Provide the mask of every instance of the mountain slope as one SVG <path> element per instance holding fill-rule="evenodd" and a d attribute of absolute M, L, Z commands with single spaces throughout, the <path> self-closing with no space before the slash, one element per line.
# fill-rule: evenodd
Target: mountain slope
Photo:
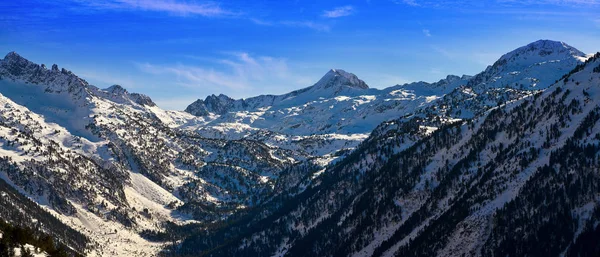
<path fill-rule="evenodd" d="M 201 110 L 205 115 L 210 114 L 219 115 L 213 120 L 202 124 L 199 129 L 204 130 L 229 124 L 245 124 L 255 129 L 262 129 L 278 133 L 294 136 L 302 136 L 330 134 L 363 134 L 368 133 L 379 123 L 387 119 L 395 118 L 399 115 L 413 112 L 415 108 L 425 105 L 445 92 L 467 82 L 468 76 L 461 78 L 452 76 L 433 84 L 421 82 L 416 86 L 399 87 L 383 90 L 369 89 L 367 85 L 353 74 L 340 70 L 331 70 L 313 86 L 282 95 L 276 96 L 270 95 L 260 96 L 246 99 L 234 100 L 223 95 L 207 97 L 205 101 L 199 99 L 185 110 L 194 114 L 194 110 Z"/>
<path fill-rule="evenodd" d="M 240 140 L 232 141 L 204 138 L 192 131 L 183 131 L 170 127 L 163 123 L 159 115 L 167 115 L 146 96 L 128 92 L 118 85 L 103 90 L 91 85 L 65 69 L 61 70 L 54 64 L 52 70 L 33 63 L 14 53 L 9 53 L 0 63 L 0 152 L 3 158 L 3 167 L 11 167 L 1 170 L 0 176 L 24 194 L 42 205 L 70 226 L 91 238 L 90 254 L 137 255 L 143 252 L 151 255 L 162 249 L 163 242 L 149 242 L 138 234 L 146 230 L 163 231 L 165 221 L 180 224 L 219 220 L 260 202 L 272 191 L 274 182 L 282 171 L 292 164 L 307 157 L 305 153 L 271 147 L 255 140 Z M 120 243 L 133 242 L 140 247 L 124 248 L 110 241 Z M 124 233 L 111 233 L 116 229 Z"/>
<path fill-rule="evenodd" d="M 539 244 L 546 254 L 582 252 L 596 234 L 597 207 L 596 185 L 598 126 L 598 57 L 578 66 L 584 58 L 582 53 L 562 42 L 539 41 L 509 53 L 477 76 L 449 76 L 435 83 L 419 82 L 373 90 L 353 74 L 333 69 L 313 86 L 282 95 L 269 95 L 237 100 L 221 95 L 197 101 L 184 112 L 162 110 L 147 96 L 130 92 L 117 85 L 101 90 L 65 69 L 35 64 L 13 52 L 0 61 L 0 179 L 8 184 L 0 189 L 12 196 L 1 203 L 0 219 L 25 227 L 32 218 L 41 221 L 40 233 L 52 235 L 74 251 L 92 256 L 129 256 L 156 255 L 172 242 L 182 242 L 176 253 L 219 256 L 252 255 L 379 256 L 408 255 L 518 255 L 530 251 L 519 240 L 530 243 L 544 239 L 548 244 Z M 72 227 L 62 236 L 51 229 Z M 550 221 L 561 225 L 549 228 Z M 522 233 L 524 228 L 537 234 Z M 33 202 L 21 203 L 26 197 Z"/>
<path fill-rule="evenodd" d="M 523 256 L 555 256 L 579 252 L 583 249 L 593 249 L 593 234 L 597 233 L 600 198 L 598 194 L 600 143 L 600 72 L 600 53 L 581 65 L 543 92 L 493 108 L 471 120 L 457 122 L 443 126 L 421 140 L 408 140 L 409 135 L 418 135 L 421 128 L 419 118 L 399 123 L 394 129 L 380 127 L 348 157 L 327 169 L 317 180 L 300 194 L 287 200 L 277 211 L 266 211 L 253 220 L 228 228 L 209 237 L 191 237 L 182 244 L 181 253 L 203 253 L 208 256 L 307 256 L 474 256 Z M 237 235 L 234 240 L 220 241 L 224 235 Z"/>
<path fill-rule="evenodd" d="M 235 100 L 223 95 L 209 96 L 204 100 L 199 100 L 187 107 L 186 111 L 201 117 L 196 120 L 190 120 L 179 127 L 196 131 L 206 137 L 228 139 L 253 138 L 282 147 L 293 149 L 293 145 L 287 144 L 291 138 L 300 138 L 317 135 L 335 142 L 331 144 L 325 141 L 320 145 L 331 145 L 324 150 L 310 153 L 314 155 L 330 154 L 343 149 L 354 149 L 379 123 L 403 116 L 418 115 L 423 118 L 432 117 L 443 117 L 447 119 L 458 119 L 471 118 L 483 111 L 502 103 L 527 96 L 534 91 L 546 88 L 585 59 L 585 54 L 565 43 L 547 40 L 540 40 L 506 54 L 484 71 L 473 77 L 467 76 L 450 76 L 435 83 L 420 82 L 395 86 L 380 90 L 372 89 L 354 75 L 341 70 L 331 70 L 313 86 L 279 96 L 267 95 Z M 341 135 L 353 135 L 342 139 Z"/>

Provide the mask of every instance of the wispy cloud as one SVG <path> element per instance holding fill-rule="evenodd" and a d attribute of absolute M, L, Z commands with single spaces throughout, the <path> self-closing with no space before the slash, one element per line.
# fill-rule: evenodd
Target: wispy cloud
<path fill-rule="evenodd" d="M 68 9 L 72 11 L 84 12 L 107 11 L 135 11 L 160 12 L 182 17 L 193 17 L 197 16 L 208 17 L 235 18 L 241 20 L 249 21 L 257 25 L 264 26 L 278 26 L 283 27 L 306 28 L 318 31 L 330 31 L 330 25 L 321 22 L 310 20 L 267 20 L 259 18 L 255 18 L 250 9 L 248 12 L 225 8 L 217 2 L 202 0 L 113 0 L 98 1 L 96 0 L 59 0 L 56 4 L 62 6 L 69 3 Z M 343 6 L 327 12 L 325 14 L 332 18 L 346 16 L 353 14 L 355 9 L 351 6 Z"/>
<path fill-rule="evenodd" d="M 250 19 L 254 24 L 264 26 L 272 26 L 276 27 L 278 26 L 287 27 L 306 28 L 318 31 L 330 31 L 330 27 L 329 25 L 312 21 L 294 21 L 290 20 L 278 21 L 270 21 L 253 18 Z"/>
<path fill-rule="evenodd" d="M 289 71 L 286 59 L 264 56 L 254 57 L 247 53 L 243 52 L 236 52 L 234 53 L 226 53 L 228 58 L 214 60 L 210 68 L 203 66 L 196 66 L 180 64 L 172 65 L 158 65 L 147 63 L 137 63 L 137 67 L 142 71 L 149 74 L 175 76 L 177 80 L 177 84 L 188 88 L 201 90 L 205 92 L 216 91 L 231 91 L 246 92 L 257 89 L 257 85 L 264 86 L 285 82 L 293 84 L 296 79 Z M 222 66 L 218 69 L 214 69 L 218 66 Z"/>
<path fill-rule="evenodd" d="M 279 23 L 286 26 L 295 27 L 302 27 L 320 31 L 328 31 L 330 30 L 330 26 L 323 24 L 318 23 L 311 21 L 283 21 Z"/>
<path fill-rule="evenodd" d="M 199 3 L 201 2 L 179 1 L 145 0 L 109 0 L 105 1 L 85 0 L 72 0 L 81 5 L 92 8 L 114 10 L 137 10 L 163 12 L 175 15 L 188 16 L 203 16 L 207 17 L 230 16 L 236 15 L 236 13 L 225 9 L 213 2 Z"/>
<path fill-rule="evenodd" d="M 327 10 L 323 12 L 322 16 L 328 18 L 336 18 L 353 15 L 355 11 L 353 6 L 341 6 L 343 7 L 338 7 L 331 10 Z"/>
<path fill-rule="evenodd" d="M 427 29 L 423 29 L 422 31 L 423 33 L 426 37 L 430 37 L 432 36 L 430 32 L 431 31 Z"/>
<path fill-rule="evenodd" d="M 394 1 L 397 3 L 402 3 L 412 6 L 419 6 L 419 4 L 414 0 L 402 0 L 398 1 Z"/>
<path fill-rule="evenodd" d="M 156 65 L 148 63 L 138 63 L 137 65 L 140 70 L 147 73 L 157 75 L 176 75 L 178 85 L 192 88 L 201 87 L 224 87 L 229 89 L 242 90 L 247 88 L 247 84 L 239 78 L 213 69 L 208 69 L 180 64 L 172 66 L 160 65 Z"/>

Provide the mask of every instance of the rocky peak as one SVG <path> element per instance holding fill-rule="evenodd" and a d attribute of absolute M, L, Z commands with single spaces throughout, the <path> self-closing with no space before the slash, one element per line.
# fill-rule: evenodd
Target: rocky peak
<path fill-rule="evenodd" d="M 193 104 L 188 105 L 184 111 L 191 114 L 195 116 L 208 116 L 209 114 L 209 112 L 206 107 L 203 100 L 199 99 L 192 103 Z"/>
<path fill-rule="evenodd" d="M 213 113 L 221 115 L 227 113 L 233 105 L 235 100 L 223 94 L 217 95 L 212 94 L 212 95 L 207 96 L 205 100 L 198 99 L 198 100 L 188 106 L 185 111 L 193 115 L 198 116 L 206 116 L 210 114 L 208 113 Z"/>
<path fill-rule="evenodd" d="M 213 94 L 213 95 L 208 96 L 204 101 L 204 103 L 209 111 L 218 114 L 224 114 L 230 109 L 232 105 L 235 100 L 223 94 L 221 94 L 217 96 Z"/>
<path fill-rule="evenodd" d="M 114 85 L 104 90 L 106 91 L 113 94 L 119 95 L 124 94 L 128 94 L 128 91 L 121 86 L 119 85 Z"/>
<path fill-rule="evenodd" d="M 133 93 L 129 93 L 126 89 L 119 85 L 114 85 L 110 87 L 103 90 L 115 96 L 124 98 L 128 98 L 132 101 L 136 103 L 142 105 L 151 106 L 156 106 L 156 105 L 149 96 L 143 94 Z"/>
<path fill-rule="evenodd" d="M 7 54 L 4 59 L 6 61 L 20 61 L 24 60 L 27 61 L 27 60 L 15 52 L 13 51 Z"/>
<path fill-rule="evenodd" d="M 353 74 L 340 69 L 332 69 L 322 77 L 312 88 L 318 90 L 326 89 L 330 89 L 339 90 L 344 88 L 361 89 L 368 89 L 369 87 L 364 81 L 360 80 L 357 76 Z"/>
<path fill-rule="evenodd" d="M 129 96 L 131 100 L 138 104 L 152 107 L 156 105 L 148 95 L 136 93 L 130 93 Z"/>

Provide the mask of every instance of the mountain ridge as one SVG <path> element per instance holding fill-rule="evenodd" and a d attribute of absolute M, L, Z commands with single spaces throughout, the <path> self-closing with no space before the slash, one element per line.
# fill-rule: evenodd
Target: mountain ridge
<path fill-rule="evenodd" d="M 596 219 L 594 196 L 569 185 L 586 176 L 592 188 L 597 178 L 585 169 L 560 173 L 544 171 L 571 163 L 595 165 L 589 153 L 598 154 L 597 95 L 598 55 L 581 62 L 581 54 L 565 44 L 539 41 L 518 51 L 517 66 L 508 61 L 473 76 L 449 76 L 434 83 L 417 82 L 374 90 L 356 76 L 341 70 L 331 70 L 313 86 L 280 95 L 235 100 L 223 95 L 212 95 L 202 100 L 201 118 L 184 112 L 162 110 L 142 94 L 130 93 L 119 84 L 101 90 L 65 69 L 36 64 L 12 52 L 0 61 L 0 157 L 0 178 L 89 239 L 86 255 L 154 255 L 173 242 L 181 242 L 176 253 L 222 256 L 251 255 L 306 255 L 383 256 L 406 253 L 446 256 L 459 252 L 467 255 L 504 254 L 513 243 L 509 233 L 519 233 L 513 228 L 488 222 L 496 212 L 506 225 L 511 217 L 538 232 L 540 216 L 521 216 L 517 199 L 554 217 L 559 214 L 537 202 L 534 189 L 551 194 L 562 211 L 578 213 L 577 224 L 589 224 Z M 576 224 L 579 232 L 560 227 L 566 241 L 575 241 L 592 232 Z M 573 194 L 572 198 L 529 178 L 561 184 Z M 561 240 L 554 249 L 568 250 Z M 19 203 L 0 201 L 0 207 Z M 434 241 L 435 235 L 444 235 L 444 240 Z M 530 243 L 536 239 L 519 234 Z M 499 229 L 489 234 L 489 225 Z M 582 155 L 570 155 L 569 149 Z M 572 173 L 575 177 L 560 177 Z"/>
<path fill-rule="evenodd" d="M 597 173 L 600 150 L 600 87 L 596 84 L 600 77 L 600 53 L 568 72 L 565 80 L 555 83 L 547 90 L 491 108 L 470 120 L 454 122 L 441 127 L 430 135 L 414 141 L 405 140 L 418 129 L 420 121 L 415 119 L 405 122 L 395 130 L 377 130 L 347 158 L 332 166 L 299 196 L 287 199 L 286 212 L 267 212 L 267 217 L 227 229 L 208 239 L 195 236 L 189 238 L 181 245 L 180 254 L 202 253 L 208 256 L 239 256 L 262 255 L 297 256 L 453 256 L 459 255 L 480 256 L 560 255 L 573 256 L 597 243 L 600 202 L 596 188 L 600 183 Z M 237 239 L 220 241 L 220 233 L 233 233 L 238 228 L 242 230 Z M 223 242 L 213 246 L 210 242 Z"/>

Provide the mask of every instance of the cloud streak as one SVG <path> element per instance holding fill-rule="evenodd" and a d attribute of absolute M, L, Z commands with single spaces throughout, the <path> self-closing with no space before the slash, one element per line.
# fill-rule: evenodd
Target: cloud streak
<path fill-rule="evenodd" d="M 62 5 L 69 3 L 69 10 L 82 12 L 99 11 L 125 11 L 160 12 L 175 16 L 184 17 L 197 17 L 195 16 L 218 18 L 232 18 L 250 21 L 256 25 L 265 26 L 302 28 L 306 28 L 318 31 L 330 31 L 331 27 L 327 24 L 311 20 L 281 20 L 273 21 L 256 18 L 249 13 L 227 9 L 215 2 L 201 1 L 195 0 L 190 1 L 178 0 L 108 0 L 104 1 L 90 0 L 60 0 L 54 4 Z M 350 15 L 354 13 L 354 8 L 351 6 L 344 6 L 324 13 L 330 18 L 335 18 Z"/>
<path fill-rule="evenodd" d="M 186 16 L 222 17 L 225 16 L 233 16 L 237 15 L 236 13 L 222 8 L 218 4 L 211 2 L 202 3 L 198 2 L 169 1 L 153 0 L 113 0 L 105 1 L 83 0 L 73 0 L 77 3 L 84 6 L 93 8 L 111 10 L 136 10 L 160 12 L 165 12 L 173 15 Z"/>
<path fill-rule="evenodd" d="M 322 17 L 329 18 L 336 18 L 348 16 L 352 15 L 355 11 L 353 6 L 341 6 L 343 7 L 339 7 L 332 9 L 334 10 L 327 10 L 323 12 Z"/>
<path fill-rule="evenodd" d="M 158 65 L 147 63 L 136 63 L 138 69 L 145 73 L 156 75 L 176 76 L 176 84 L 195 90 L 207 92 L 210 91 L 225 91 L 224 88 L 240 92 L 255 90 L 257 85 L 266 86 L 276 83 L 293 83 L 297 78 L 291 75 L 288 69 L 287 61 L 284 59 L 265 56 L 254 57 L 247 53 L 243 52 L 236 52 L 234 53 L 225 53 L 229 58 L 214 60 L 210 68 L 199 66 L 194 66 L 181 64 L 171 65 Z M 223 66 L 218 69 L 214 69 L 217 66 Z"/>
<path fill-rule="evenodd" d="M 315 22 L 313 21 L 293 21 L 289 20 L 279 21 L 269 21 L 253 18 L 251 18 L 250 21 L 257 25 L 263 26 L 284 27 L 306 28 L 318 31 L 322 31 L 325 32 L 330 31 L 331 27 L 329 25 Z"/>

